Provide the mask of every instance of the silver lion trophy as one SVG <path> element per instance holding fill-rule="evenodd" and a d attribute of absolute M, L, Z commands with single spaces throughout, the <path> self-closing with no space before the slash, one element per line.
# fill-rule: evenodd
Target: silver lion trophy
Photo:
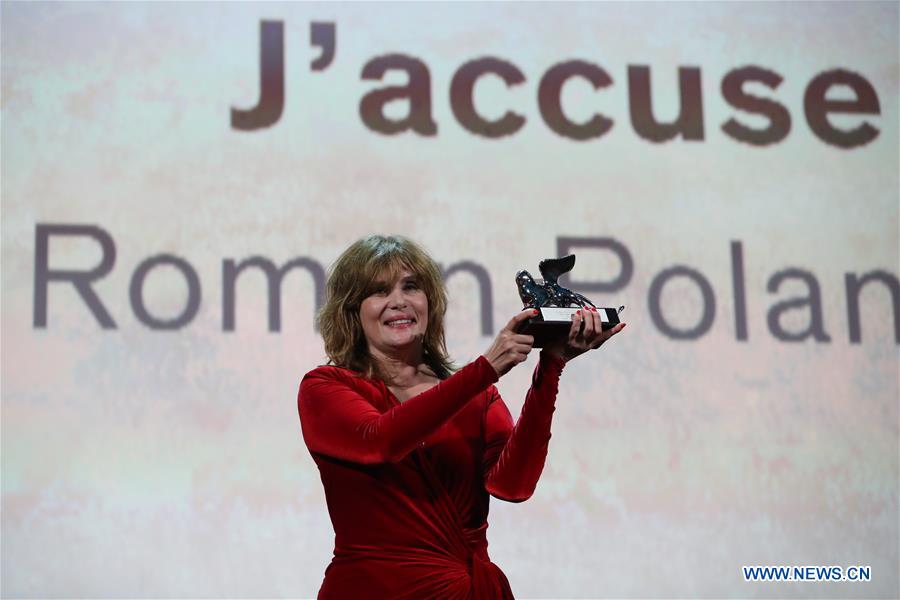
<path fill-rule="evenodd" d="M 530 318 L 519 332 L 534 336 L 534 347 L 543 347 L 553 341 L 566 338 L 571 327 L 573 315 L 580 309 L 595 308 L 600 316 L 603 330 L 611 329 L 620 322 L 618 314 L 624 310 L 624 305 L 617 308 L 598 308 L 585 296 L 561 286 L 558 282 L 560 276 L 572 270 L 576 258 L 574 254 L 559 258 L 541 260 L 538 267 L 544 280 L 535 280 L 527 270 L 521 270 L 515 275 L 520 297 L 524 304 L 523 309 L 531 308 L 539 310 L 540 314 Z"/>

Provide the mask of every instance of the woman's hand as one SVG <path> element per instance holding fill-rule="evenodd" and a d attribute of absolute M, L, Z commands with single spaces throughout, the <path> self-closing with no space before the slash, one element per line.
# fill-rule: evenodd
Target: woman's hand
<path fill-rule="evenodd" d="M 626 323 L 620 323 L 611 329 L 603 331 L 599 312 L 595 309 L 587 307 L 580 310 L 573 316 L 573 321 L 567 338 L 564 338 L 558 342 L 548 345 L 544 348 L 567 362 L 589 350 L 598 348 L 607 340 L 624 329 Z"/>
<path fill-rule="evenodd" d="M 526 309 L 513 317 L 499 333 L 492 345 L 484 354 L 486 358 L 499 376 L 503 376 L 516 365 L 525 361 L 534 344 L 534 336 L 516 333 L 528 318 L 538 315 L 539 311 L 532 309 Z"/>

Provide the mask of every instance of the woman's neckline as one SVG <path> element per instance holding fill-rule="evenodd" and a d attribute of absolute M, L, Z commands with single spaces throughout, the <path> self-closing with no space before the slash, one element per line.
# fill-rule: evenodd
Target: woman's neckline
<path fill-rule="evenodd" d="M 428 380 L 401 389 L 407 390 L 422 386 L 426 383 L 431 384 L 420 391 L 401 400 L 397 393 L 392 390 L 390 385 L 386 382 L 382 381 L 383 384 L 393 400 L 400 404 L 414 397 L 431 389 L 439 384 L 442 380 L 434 374 L 433 379 L 429 378 Z"/>

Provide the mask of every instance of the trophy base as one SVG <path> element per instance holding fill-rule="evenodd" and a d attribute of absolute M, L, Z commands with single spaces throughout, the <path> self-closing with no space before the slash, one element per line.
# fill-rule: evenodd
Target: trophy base
<path fill-rule="evenodd" d="M 520 333 L 534 336 L 534 348 L 542 348 L 550 343 L 566 338 L 571 327 L 572 317 L 581 307 L 574 307 L 561 308 L 556 307 L 545 307 L 539 309 L 541 314 L 528 320 Z M 620 322 L 617 310 L 612 308 L 598 308 L 596 312 L 600 315 L 603 331 L 611 329 Z"/>

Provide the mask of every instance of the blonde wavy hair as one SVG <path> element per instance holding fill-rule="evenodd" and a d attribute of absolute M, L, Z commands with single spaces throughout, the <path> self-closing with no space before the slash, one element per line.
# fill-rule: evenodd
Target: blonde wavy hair
<path fill-rule="evenodd" d="M 441 380 L 447 378 L 455 369 L 448 355 L 443 324 L 447 306 L 447 295 L 439 267 L 431 257 L 417 244 L 402 236 L 370 235 L 359 240 L 346 249 L 332 266 L 326 284 L 325 301 L 316 318 L 330 364 L 360 372 L 366 376 L 387 381 L 384 374 L 369 353 L 359 314 L 362 301 L 374 292 L 376 280 L 386 277 L 393 282 L 405 268 L 414 274 L 428 301 L 428 324 L 423 343 L 423 360 Z"/>

